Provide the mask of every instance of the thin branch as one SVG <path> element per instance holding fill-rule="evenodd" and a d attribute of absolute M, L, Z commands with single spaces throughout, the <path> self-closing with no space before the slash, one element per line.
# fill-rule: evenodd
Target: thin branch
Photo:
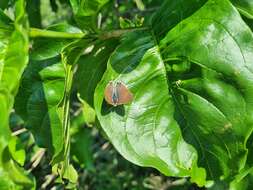
<path fill-rule="evenodd" d="M 42 184 L 41 189 L 46 189 L 47 188 L 50 183 L 51 185 L 51 183 L 57 176 L 55 174 L 52 174 L 48 175 L 45 177 L 46 179 L 44 183 Z"/>
<path fill-rule="evenodd" d="M 41 29 L 33 28 L 30 29 L 29 36 L 32 38 L 57 38 L 62 39 L 60 38 L 67 39 L 80 39 L 85 38 L 89 39 L 96 38 L 102 40 L 104 40 L 112 38 L 117 38 L 126 33 L 134 31 L 142 31 L 150 29 L 147 27 L 138 27 L 140 28 L 135 28 L 121 29 L 109 31 L 102 31 L 98 34 L 79 33 L 75 33 L 61 32 L 46 30 Z"/>
<path fill-rule="evenodd" d="M 83 38 L 88 34 L 84 33 L 74 33 L 62 32 L 47 30 L 35 28 L 30 28 L 29 35 L 32 38 L 39 38 L 37 37 L 44 38 L 42 37 L 47 38 L 57 38 L 74 39 L 79 39 Z"/>
<path fill-rule="evenodd" d="M 29 170 L 28 171 L 30 172 L 36 168 L 39 164 L 44 155 L 46 151 L 46 150 L 42 148 L 43 149 L 41 149 L 37 152 L 36 153 L 32 158 L 31 161 L 32 164 Z"/>
<path fill-rule="evenodd" d="M 124 34 L 135 31 L 142 31 L 149 30 L 149 28 L 147 27 L 138 27 L 140 28 L 136 28 L 122 29 L 110 31 L 107 31 L 101 32 L 98 36 L 99 39 L 104 40 L 112 38 L 116 38 L 122 36 Z"/>
<path fill-rule="evenodd" d="M 12 136 L 17 136 L 25 132 L 27 132 L 27 129 L 26 128 L 22 128 L 12 133 Z"/>

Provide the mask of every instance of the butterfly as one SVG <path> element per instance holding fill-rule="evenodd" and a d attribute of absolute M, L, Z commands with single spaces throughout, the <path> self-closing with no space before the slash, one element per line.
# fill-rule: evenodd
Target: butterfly
<path fill-rule="evenodd" d="M 110 81 L 107 85 L 104 92 L 104 96 L 107 103 L 111 105 L 116 106 L 125 104 L 129 103 L 133 100 L 133 96 L 132 94 L 126 86 L 125 84 L 119 81 Z"/>

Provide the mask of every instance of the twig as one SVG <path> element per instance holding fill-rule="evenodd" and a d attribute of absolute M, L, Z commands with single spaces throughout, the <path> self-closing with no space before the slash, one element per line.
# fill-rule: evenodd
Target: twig
<path fill-rule="evenodd" d="M 36 37 L 44 38 L 42 37 L 47 38 L 57 38 L 74 39 L 78 39 L 83 38 L 88 34 L 84 33 L 74 33 L 62 32 L 47 30 L 35 28 L 30 28 L 29 35 L 32 38 L 38 38 Z"/>
<path fill-rule="evenodd" d="M 136 31 L 140 31 L 147 30 L 150 28 L 146 27 L 139 27 L 135 28 L 121 29 L 109 31 L 102 31 L 98 34 L 77 33 L 60 32 L 33 28 L 30 29 L 29 36 L 32 38 L 57 38 L 62 39 L 60 38 L 67 39 L 80 39 L 84 38 L 91 39 L 96 39 L 105 40 L 107 39 L 120 37 L 122 35 L 129 32 Z"/>
<path fill-rule="evenodd" d="M 27 132 L 27 129 L 26 128 L 22 128 L 12 133 L 12 136 L 17 136 L 25 132 Z"/>
<path fill-rule="evenodd" d="M 46 179 L 44 183 L 42 184 L 41 189 L 46 189 L 49 184 L 57 177 L 55 174 L 51 174 L 49 175 L 48 175 L 45 177 Z"/>
<path fill-rule="evenodd" d="M 39 164 L 44 155 L 46 150 L 44 149 L 39 149 L 41 150 L 37 151 L 35 155 L 31 158 L 31 162 L 32 164 L 29 170 L 28 171 L 30 172 L 36 168 Z"/>
<path fill-rule="evenodd" d="M 100 40 L 104 40 L 112 38 L 116 38 L 122 36 L 124 34 L 135 31 L 142 31 L 149 30 L 149 28 L 147 27 L 141 27 L 137 28 L 134 28 L 122 29 L 110 31 L 105 31 L 100 33 L 100 35 L 98 35 L 98 37 Z"/>

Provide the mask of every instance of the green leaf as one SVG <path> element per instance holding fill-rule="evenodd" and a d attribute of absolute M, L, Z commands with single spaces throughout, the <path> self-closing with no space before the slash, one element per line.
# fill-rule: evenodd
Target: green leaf
<path fill-rule="evenodd" d="M 71 154 L 75 161 L 76 160 L 80 165 L 80 166 L 88 170 L 94 170 L 94 163 L 92 151 L 92 146 L 93 142 L 92 138 L 91 131 L 90 129 L 84 127 L 84 123 L 79 121 L 83 116 L 82 113 L 81 114 L 74 118 L 71 123 L 71 132 L 72 130 L 71 137 Z"/>
<path fill-rule="evenodd" d="M 63 131 L 63 139 L 62 141 L 63 145 L 63 149 L 59 154 L 54 157 L 53 164 L 57 166 L 57 170 L 62 178 L 68 179 L 72 183 L 76 183 L 77 179 L 75 176 L 76 171 L 70 164 L 70 147 L 71 143 L 70 138 L 70 99 L 72 87 L 73 77 L 76 64 L 84 50 L 87 45 L 90 41 L 81 39 L 73 42 L 64 48 L 61 53 L 62 60 L 62 64 L 63 64 L 66 77 L 65 80 L 63 97 L 60 103 L 58 104 L 57 109 L 60 115 Z"/>
<path fill-rule="evenodd" d="M 247 17 L 251 19 L 253 19 L 253 1 L 251 0 L 231 0 L 231 1 L 236 7 L 240 12 L 242 14 Z"/>
<path fill-rule="evenodd" d="M 7 172 L 8 170 L 9 177 L 14 183 L 23 187 L 23 189 L 28 189 L 35 190 L 36 185 L 34 177 L 33 177 L 27 172 L 22 168 L 20 167 L 13 161 L 9 152 L 8 149 L 5 149 L 2 155 L 2 159 L 3 167 Z"/>
<path fill-rule="evenodd" d="M 165 0 L 162 5 L 160 9 L 154 15 L 151 22 L 152 26 L 152 30 L 153 30 L 155 34 L 157 39 L 162 39 L 166 33 L 184 19 L 190 16 L 202 6 L 208 0 L 176 0 L 178 1 L 172 0 Z"/>
<path fill-rule="evenodd" d="M 208 179 L 226 183 L 234 179 L 245 166 L 248 151 L 246 143 L 252 131 L 253 118 L 252 101 L 253 86 L 252 63 L 253 58 L 252 49 L 253 34 L 234 7 L 229 1 L 210 0 L 203 5 L 204 1 L 197 5 L 192 1 L 187 1 L 188 6 L 184 5 L 182 0 L 167 7 L 169 1 L 165 2 L 159 13 L 153 17 L 154 35 L 142 33 L 132 33 L 123 37 L 121 44 L 110 57 L 106 73 L 96 89 L 95 96 L 95 107 L 97 115 L 105 132 L 116 148 L 125 158 L 136 164 L 143 166 L 150 166 L 156 168 L 164 174 L 172 176 L 192 176 L 192 181 L 201 185 L 205 184 L 205 170 L 197 168 L 197 164 L 206 169 Z M 134 95 L 134 99 L 130 104 L 114 107 L 108 105 L 104 99 L 104 90 L 110 80 L 122 81 Z M 197 153 L 189 144 L 193 145 L 198 150 L 199 160 L 197 160 Z M 182 130 L 185 142 L 182 137 L 180 129 Z M 158 41 L 159 49 L 154 42 Z M 181 11 L 185 13 L 179 17 Z M 162 38 L 168 30 L 166 37 Z"/>
<path fill-rule="evenodd" d="M 81 57 L 78 62 L 78 66 L 77 71 L 75 75 L 74 82 L 79 93 L 79 99 L 82 104 L 82 111 L 85 122 L 88 126 L 92 126 L 97 124 L 96 116 L 93 104 L 94 98 L 93 98 L 96 86 L 101 79 L 106 69 L 106 63 L 110 55 L 115 48 L 118 43 L 118 40 L 114 39 L 103 41 L 98 41 L 92 46 L 86 49 L 92 48 L 91 52 L 88 53 L 82 56 Z"/>
<path fill-rule="evenodd" d="M 253 80 L 252 70 L 253 48 L 252 43 L 253 39 L 253 35 L 251 31 L 241 18 L 239 14 L 229 1 L 210 0 L 196 13 L 173 28 L 160 43 L 160 51 L 167 65 L 171 67 L 168 77 L 171 84 L 171 90 L 177 111 L 175 116 L 183 131 L 185 140 L 193 145 L 198 150 L 200 166 L 205 167 L 208 175 L 208 179 L 214 180 L 225 179 L 230 179 L 237 175 L 240 170 L 244 168 L 248 151 L 246 144 L 248 138 L 252 132 L 253 114 L 252 106 Z M 173 70 L 174 65 L 178 65 L 185 61 L 189 62 L 188 67 L 182 74 Z"/>
<path fill-rule="evenodd" d="M 173 97 L 169 92 L 169 84 L 167 83 L 165 66 L 155 41 L 150 33 L 146 32 L 134 32 L 122 37 L 120 45 L 111 56 L 109 60 L 107 69 L 103 78 L 96 88 L 95 95 L 95 109 L 99 120 L 104 130 L 115 147 L 126 159 L 138 165 L 153 167 L 168 176 L 179 176 L 177 177 L 193 176 L 192 180 L 197 179 L 196 183 L 203 186 L 205 182 L 205 171 L 197 166 L 197 153 L 192 146 L 188 144 L 183 140 L 179 125 L 173 116 L 176 112 Z M 104 92 L 106 85 L 112 80 L 116 80 L 124 83 L 134 95 L 133 101 L 128 105 L 114 107 L 107 104 L 104 99 Z M 198 172 L 198 179 L 195 177 Z"/>
<path fill-rule="evenodd" d="M 3 43 L 3 41 L 7 41 L 11 35 L 11 34 L 13 31 L 13 22 L 0 8 L 0 35 L 1 43 Z"/>
<path fill-rule="evenodd" d="M 9 152 L 8 149 L 5 149 L 2 155 L 3 159 L 2 157 L 3 166 L 6 171 L 8 171 L 10 179 L 14 181 L 15 184 L 20 185 L 24 188 L 31 189 L 35 189 L 35 179 L 27 172 L 22 168 L 20 167 L 13 161 Z"/>
<path fill-rule="evenodd" d="M 78 94 L 79 101 L 81 102 L 82 115 L 84 120 L 84 122 L 87 126 L 92 127 L 96 122 L 96 114 L 94 109 L 85 101 L 80 98 L 80 94 Z"/>
<path fill-rule="evenodd" d="M 62 151 L 64 142 L 62 120 L 60 113 L 58 111 L 58 105 L 61 101 L 64 95 L 64 91 L 65 73 L 63 66 L 59 57 L 54 58 L 41 61 L 30 61 L 30 62 L 22 78 L 22 83 L 15 101 L 15 109 L 18 114 L 26 121 L 26 126 L 32 133 L 38 146 L 48 148 L 50 155 L 53 157 L 57 155 Z"/>
<path fill-rule="evenodd" d="M 10 140 L 8 145 L 9 151 L 12 157 L 16 162 L 22 166 L 24 165 L 25 160 L 26 156 L 24 148 L 19 139 L 15 137 L 12 137 L 11 140 Z"/>
<path fill-rule="evenodd" d="M 39 39 L 35 39 L 34 42 L 33 47 L 32 45 L 31 59 L 36 60 L 43 60 L 47 59 L 52 58 L 60 54 L 63 48 L 73 41 L 73 39 L 66 39 L 38 38 Z M 46 29 L 48 30 L 61 32 L 78 33 L 81 31 L 79 29 L 70 25 L 66 23 L 61 23 L 50 26 Z"/>
<path fill-rule="evenodd" d="M 143 0 L 134 0 L 134 2 L 135 2 L 138 9 L 143 11 L 144 9 L 145 11 L 145 6 L 143 2 L 141 1 Z"/>
<path fill-rule="evenodd" d="M 72 165 L 70 165 L 66 170 L 64 174 L 63 178 L 67 179 L 72 183 L 77 183 L 78 177 L 78 175 L 76 171 Z"/>
<path fill-rule="evenodd" d="M 41 0 L 27 0 L 27 5 L 26 9 L 28 16 L 29 22 L 31 27 L 35 27 L 39 28 L 43 27 L 41 25 L 41 22 L 42 18 L 41 20 L 40 8 L 41 4 L 40 3 Z"/>
<path fill-rule="evenodd" d="M 0 163 L 0 167 L 1 175 L 5 176 L 10 179 L 14 182 L 24 187 L 29 187 L 30 190 L 35 186 L 34 181 L 30 178 L 26 172 L 17 166 L 17 165 L 11 158 L 7 145 L 10 138 L 9 117 L 13 104 L 15 95 L 16 95 L 19 86 L 19 82 L 22 74 L 28 62 L 28 50 L 29 44 L 27 31 L 28 31 L 27 17 L 24 11 L 25 7 L 25 2 L 22 0 L 17 0 L 15 6 L 15 17 L 14 26 L 13 30 L 9 36 L 11 30 L 9 29 L 13 27 L 8 25 L 12 22 L 0 11 L 0 37 L 1 39 L 3 34 L 7 34 L 5 39 L 0 41 L 0 105 L 1 109 L 0 116 L 0 131 L 1 129 L 0 138 L 0 156 L 1 154 Z M 16 150 L 12 149 L 11 150 L 14 156 L 22 165 L 23 162 L 22 154 L 18 156 L 22 159 L 17 159 L 17 154 Z M 7 184 L 1 180 L 1 185 L 8 185 L 2 189 L 4 189 L 12 186 L 11 183 Z"/>
<path fill-rule="evenodd" d="M 8 7 L 9 0 L 1 0 L 0 3 L 0 8 L 4 10 L 5 9 Z"/>
<path fill-rule="evenodd" d="M 91 0 L 93 1 L 85 0 L 70 0 L 71 5 L 73 10 L 75 20 L 80 27 L 85 30 L 92 30 L 90 31 L 96 30 L 97 26 L 97 15 L 98 13 L 105 4 L 109 2 L 109 0 Z"/>
<path fill-rule="evenodd" d="M 81 56 L 80 60 L 78 62 L 78 67 L 77 72 L 75 75 L 75 82 L 77 89 L 80 94 L 80 98 L 84 101 L 90 105 L 90 107 L 94 107 L 93 104 L 94 95 L 95 89 L 98 83 L 101 79 L 106 69 L 107 61 L 110 55 L 115 48 L 118 43 L 118 41 L 114 39 L 113 39 L 102 42 L 103 41 L 97 41 L 94 46 L 91 52 L 85 55 Z"/>

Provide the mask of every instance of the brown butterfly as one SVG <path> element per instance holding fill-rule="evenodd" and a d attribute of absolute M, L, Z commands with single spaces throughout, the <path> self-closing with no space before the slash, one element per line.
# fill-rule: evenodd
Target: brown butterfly
<path fill-rule="evenodd" d="M 132 94 L 126 86 L 122 82 L 116 81 L 118 82 L 112 81 L 110 81 L 107 85 L 105 89 L 104 94 L 106 102 L 110 104 L 111 105 L 116 106 L 125 104 L 129 103 L 133 100 L 133 96 Z"/>

